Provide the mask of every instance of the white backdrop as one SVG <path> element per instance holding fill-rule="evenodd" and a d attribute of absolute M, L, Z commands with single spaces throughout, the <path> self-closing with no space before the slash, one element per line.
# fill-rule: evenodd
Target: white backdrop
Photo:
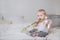
<path fill-rule="evenodd" d="M 30 21 L 30 22 L 35 20 L 36 19 L 35 15 L 36 17 L 36 11 L 41 8 L 45 9 L 48 15 L 49 14 L 55 14 L 60 15 L 60 0 L 0 0 L 0 14 L 2 14 L 5 18 L 6 20 L 10 20 L 17 21 L 15 22 L 22 20 L 20 21 L 26 22 Z M 24 18 L 23 19 L 23 17 L 24 17 Z"/>

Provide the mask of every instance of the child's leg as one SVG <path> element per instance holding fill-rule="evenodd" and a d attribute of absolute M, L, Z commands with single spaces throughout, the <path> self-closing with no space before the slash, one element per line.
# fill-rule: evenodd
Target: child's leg
<path fill-rule="evenodd" d="M 31 30 L 26 32 L 27 35 L 32 36 L 33 36 L 34 33 L 37 32 L 37 29 L 33 29 Z"/>
<path fill-rule="evenodd" d="M 29 33 L 33 33 L 39 31 L 37 29 L 33 29 L 29 31 Z"/>
<path fill-rule="evenodd" d="M 29 31 L 31 37 L 32 36 L 33 36 L 34 33 L 37 32 L 37 29 L 33 29 Z"/>
<path fill-rule="evenodd" d="M 49 34 L 46 32 L 41 31 L 39 32 L 38 33 L 38 37 L 45 37 Z"/>

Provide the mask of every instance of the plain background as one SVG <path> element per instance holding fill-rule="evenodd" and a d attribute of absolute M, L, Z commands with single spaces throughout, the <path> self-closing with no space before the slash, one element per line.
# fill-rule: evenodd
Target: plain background
<path fill-rule="evenodd" d="M 0 0 L 0 16 L 4 16 L 5 20 L 9 20 L 17 22 L 18 21 L 24 22 L 22 21 L 27 22 L 28 21 L 29 22 L 34 21 L 36 18 L 37 10 L 42 8 L 46 10 L 47 14 L 49 14 L 60 15 L 60 0 Z M 1 18 L 0 17 L 0 19 L 1 19 Z"/>

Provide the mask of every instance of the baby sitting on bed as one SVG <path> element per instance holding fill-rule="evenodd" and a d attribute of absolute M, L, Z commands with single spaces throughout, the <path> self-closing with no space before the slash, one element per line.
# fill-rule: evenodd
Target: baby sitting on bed
<path fill-rule="evenodd" d="M 36 27 L 28 32 L 30 36 L 35 37 L 44 37 L 49 34 L 48 33 L 48 32 L 51 26 L 52 22 L 50 19 L 47 19 L 46 13 L 44 9 L 39 9 L 37 12 L 37 21 L 36 19 L 34 26 Z"/>

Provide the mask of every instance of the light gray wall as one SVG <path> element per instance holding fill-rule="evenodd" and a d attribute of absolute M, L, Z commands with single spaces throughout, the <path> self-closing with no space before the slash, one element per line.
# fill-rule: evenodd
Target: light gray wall
<path fill-rule="evenodd" d="M 35 15 L 36 17 L 36 11 L 41 8 L 45 9 L 48 15 L 49 14 L 56 14 L 60 15 L 60 0 L 0 0 L 0 14 L 2 14 L 5 18 L 7 20 L 13 20 L 13 22 L 16 18 L 17 20 L 15 21 L 19 20 L 26 21 L 32 21 L 36 19 Z M 23 18 L 23 16 L 24 16 L 24 17 Z"/>

